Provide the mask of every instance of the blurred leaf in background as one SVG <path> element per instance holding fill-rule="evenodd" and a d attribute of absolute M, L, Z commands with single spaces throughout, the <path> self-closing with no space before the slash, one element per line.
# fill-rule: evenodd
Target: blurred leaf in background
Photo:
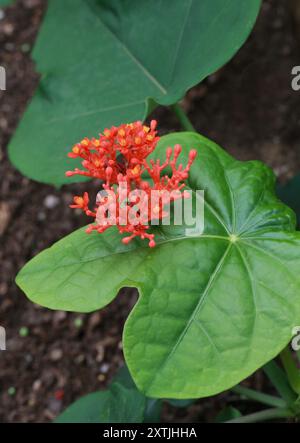
<path fill-rule="evenodd" d="M 217 416 L 215 419 L 215 422 L 218 423 L 226 422 L 226 421 L 238 418 L 242 416 L 242 415 L 239 410 L 231 406 L 226 406 Z"/>
<path fill-rule="evenodd" d="M 280 199 L 283 201 L 295 211 L 297 217 L 298 227 L 300 227 L 300 175 L 294 177 L 291 181 L 284 185 L 277 184 L 277 193 Z"/>
<path fill-rule="evenodd" d="M 125 364 L 117 373 L 106 390 L 96 392 L 86 395 L 73 403 L 54 421 L 57 423 L 139 423 L 144 422 L 148 423 L 155 422 L 159 422 L 160 418 L 162 401 L 148 398 L 138 391 Z"/>
<path fill-rule="evenodd" d="M 4 7 L 9 5 L 13 3 L 13 1 L 16 1 L 14 0 L 0 0 L 0 7 Z"/>
<path fill-rule="evenodd" d="M 41 78 L 39 86 L 10 144 L 9 150 L 11 160 L 22 173 L 35 180 L 58 185 L 72 181 L 63 174 L 70 168 L 67 153 L 72 145 L 86 136 L 95 136 L 106 127 L 145 118 L 157 104 L 170 105 L 180 100 L 189 89 L 217 70 L 229 60 L 243 44 L 252 29 L 261 4 L 260 0 L 179 0 L 152 2 L 144 0 L 56 0 L 51 0 L 32 55 Z M 80 181 L 74 176 L 73 181 Z"/>
<path fill-rule="evenodd" d="M 127 388 L 118 383 L 114 383 L 106 390 L 93 393 L 85 396 L 78 400 L 66 409 L 55 421 L 57 423 L 138 423 L 143 422 L 144 415 L 146 404 L 146 398 L 136 390 Z"/>

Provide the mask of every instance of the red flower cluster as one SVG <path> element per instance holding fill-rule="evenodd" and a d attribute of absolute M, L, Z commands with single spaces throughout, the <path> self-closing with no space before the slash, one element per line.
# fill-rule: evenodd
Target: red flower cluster
<path fill-rule="evenodd" d="M 83 170 L 78 169 L 66 172 L 67 177 L 76 174 L 97 178 L 103 180 L 102 189 L 98 194 L 93 212 L 89 208 L 89 197 L 86 192 L 82 197 L 74 196 L 74 203 L 69 207 L 82 209 L 89 216 L 94 217 L 96 222 L 87 229 L 88 234 L 94 230 L 101 233 L 110 227 L 116 224 L 120 233 L 129 233 L 127 237 L 123 238 L 122 242 L 126 244 L 136 237 L 149 240 L 149 247 L 155 247 L 154 234 L 147 232 L 151 221 L 158 221 L 170 214 L 164 209 L 167 204 L 180 198 L 184 198 L 188 196 L 182 189 L 185 185 L 183 181 L 187 179 L 190 168 L 196 156 L 196 150 L 190 150 L 188 164 L 184 169 L 181 163 L 177 167 L 177 161 L 181 151 L 181 145 L 166 149 L 166 160 L 161 165 L 160 160 L 147 162 L 146 159 L 155 148 L 159 139 L 156 130 L 157 123 L 153 119 L 149 127 L 138 122 L 105 129 L 98 139 L 91 139 L 86 138 L 74 146 L 69 155 L 72 158 L 82 157 Z M 170 176 L 160 174 L 168 165 L 172 172 Z"/>

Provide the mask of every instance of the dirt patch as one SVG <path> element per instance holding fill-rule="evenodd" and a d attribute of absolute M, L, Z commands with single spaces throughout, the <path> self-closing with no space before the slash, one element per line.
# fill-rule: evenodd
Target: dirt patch
<path fill-rule="evenodd" d="M 6 147 L 21 115 L 37 84 L 38 78 L 29 56 L 45 7 L 43 0 L 19 0 L 16 5 L 6 9 L 0 21 L 0 65 L 6 66 L 8 74 L 7 92 L 0 92 L 0 146 L 1 150 L 0 177 L 0 259 L 1 263 L 0 286 L 0 322 L 7 330 L 7 351 L 0 354 L 0 420 L 4 422 L 44 422 L 53 419 L 66 405 L 82 395 L 105 386 L 123 359 L 121 337 L 124 322 L 136 299 L 135 290 L 123 290 L 114 302 L 102 311 L 89 315 L 78 315 L 52 311 L 32 305 L 14 284 L 15 274 L 27 260 L 68 233 L 87 223 L 86 218 L 67 208 L 73 194 L 85 190 L 95 190 L 94 184 L 65 186 L 60 192 L 51 187 L 33 182 L 20 175 L 7 160 Z M 251 38 L 226 67 L 189 92 L 184 104 L 197 130 L 218 142 L 239 159 L 261 159 L 273 167 L 281 180 L 285 180 L 300 171 L 299 126 L 300 96 L 291 89 L 291 68 L 299 63 L 300 50 L 293 27 L 290 12 L 281 0 L 266 0 Z M 180 422 L 189 421 L 212 421 L 226 401 L 239 402 L 234 394 L 225 393 L 212 398 L 201 400 L 186 410 L 165 406 L 163 420 Z M 159 121 L 162 133 L 180 129 L 176 119 L 169 110 L 157 109 L 154 114 Z M 270 389 L 262 374 L 258 373 L 246 382 L 257 388 Z M 252 412 L 254 404 L 238 405 L 245 411 Z"/>

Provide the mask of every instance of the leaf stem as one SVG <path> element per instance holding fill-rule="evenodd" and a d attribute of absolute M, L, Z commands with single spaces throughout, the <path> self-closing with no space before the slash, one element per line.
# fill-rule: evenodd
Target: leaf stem
<path fill-rule="evenodd" d="M 299 395 L 300 395 L 300 371 L 297 366 L 294 360 L 290 350 L 287 346 L 280 354 L 280 358 L 287 375 L 288 380 L 293 390 Z"/>
<path fill-rule="evenodd" d="M 195 130 L 195 129 L 192 124 L 185 112 L 182 108 L 179 103 L 177 103 L 173 105 L 172 104 L 171 108 L 176 115 L 181 124 L 182 128 L 187 131 L 197 132 Z"/>
<path fill-rule="evenodd" d="M 259 412 L 236 418 L 228 421 L 225 423 L 251 423 L 264 421 L 268 420 L 284 418 L 293 417 L 293 414 L 289 409 L 285 408 L 270 408 L 272 409 L 267 409 Z"/>
<path fill-rule="evenodd" d="M 278 408 L 286 408 L 287 405 L 285 401 L 281 398 L 269 395 L 238 385 L 231 389 L 234 392 L 238 394 L 251 400 L 253 400 L 261 403 L 266 405 Z"/>
<path fill-rule="evenodd" d="M 263 367 L 264 371 L 280 395 L 290 407 L 296 402 L 297 396 L 291 388 L 286 375 L 284 371 L 280 368 L 274 360 L 272 360 Z"/>

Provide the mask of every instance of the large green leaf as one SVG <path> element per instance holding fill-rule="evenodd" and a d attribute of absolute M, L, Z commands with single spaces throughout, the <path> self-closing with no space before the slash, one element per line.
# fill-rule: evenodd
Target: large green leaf
<path fill-rule="evenodd" d="M 16 281 L 31 300 L 50 308 L 86 312 L 101 308 L 111 301 L 122 286 L 136 286 L 141 296 L 126 322 L 124 333 L 124 352 L 129 369 L 138 388 L 150 396 L 172 398 L 194 398 L 211 395 L 232 387 L 278 354 L 291 338 L 292 328 L 300 322 L 300 233 L 295 231 L 295 214 L 277 199 L 274 193 L 274 174 L 260 162 L 238 162 L 214 143 L 196 133 L 179 133 L 163 137 L 154 155 L 163 157 L 167 145 L 182 144 L 185 158 L 190 148 L 196 148 L 199 153 L 192 168 L 188 184 L 191 188 L 205 191 L 205 229 L 202 235 L 186 237 L 184 227 L 160 226 L 157 235 L 157 246 L 152 249 L 139 240 L 124 246 L 112 228 L 101 235 L 86 235 L 83 229 L 73 233 L 36 257 L 24 267 Z"/>
<path fill-rule="evenodd" d="M 72 145 L 86 136 L 95 136 L 105 127 L 144 118 L 154 106 L 154 102 L 161 104 L 172 104 L 182 97 L 186 91 L 227 62 L 244 42 L 253 25 L 260 7 L 260 0 L 164 0 L 158 1 L 138 0 L 51 0 L 47 14 L 33 53 L 41 79 L 39 87 L 12 140 L 9 148 L 11 160 L 22 173 L 38 181 L 56 184 L 78 181 L 78 177 L 71 179 L 64 176 L 65 171 L 74 167 L 66 155 Z"/>

